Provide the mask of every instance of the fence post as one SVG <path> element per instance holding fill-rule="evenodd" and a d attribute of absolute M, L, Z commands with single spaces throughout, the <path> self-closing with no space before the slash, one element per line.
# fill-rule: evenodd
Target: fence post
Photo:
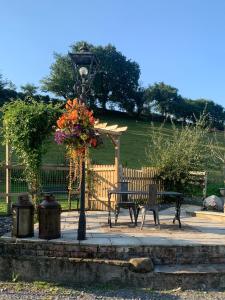
<path fill-rule="evenodd" d="M 207 190 L 208 178 L 208 174 L 209 173 L 205 172 L 204 178 L 204 182 L 203 195 L 204 200 L 207 196 Z"/>
<path fill-rule="evenodd" d="M 8 143 L 6 143 L 6 198 L 7 210 L 7 214 L 10 214 L 11 212 L 11 195 L 10 197 L 11 189 L 11 151 L 10 147 Z"/>
<path fill-rule="evenodd" d="M 114 139 L 115 145 L 114 143 L 115 151 L 115 166 L 116 178 L 117 183 L 116 181 L 116 183 L 117 185 L 120 180 L 120 167 L 119 169 L 120 163 L 120 138 L 118 137 Z"/>

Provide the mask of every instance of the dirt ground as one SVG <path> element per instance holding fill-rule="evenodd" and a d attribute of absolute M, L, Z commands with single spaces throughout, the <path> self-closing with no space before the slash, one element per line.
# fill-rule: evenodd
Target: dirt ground
<path fill-rule="evenodd" d="M 0 300 L 14 300 L 21 299 L 26 300 L 30 299 L 53 300 L 65 300 L 80 299 L 84 300 L 101 299 L 135 300 L 154 299 L 172 300 L 185 299 L 191 300 L 204 299 L 210 300 L 225 299 L 225 291 L 208 290 L 201 290 L 197 291 L 189 290 L 184 291 L 180 289 L 172 290 L 155 291 L 148 289 L 133 289 L 124 287 L 100 285 L 86 287 L 70 286 L 63 286 L 42 282 L 24 283 L 26 282 L 13 282 L 17 278 L 13 278 L 11 282 L 0 282 Z"/>

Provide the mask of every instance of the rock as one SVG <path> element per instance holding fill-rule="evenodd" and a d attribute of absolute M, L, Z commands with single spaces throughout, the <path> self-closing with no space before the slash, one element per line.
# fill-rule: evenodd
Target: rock
<path fill-rule="evenodd" d="M 218 196 L 213 195 L 211 196 L 210 196 L 204 199 L 203 203 L 203 207 L 208 210 L 223 211 L 224 200 L 223 199 L 218 197 Z"/>
<path fill-rule="evenodd" d="M 136 258 L 130 259 L 129 264 L 130 262 L 130 267 L 131 271 L 139 273 L 146 273 L 150 272 L 154 270 L 154 265 L 151 259 L 147 257 L 148 258 Z"/>

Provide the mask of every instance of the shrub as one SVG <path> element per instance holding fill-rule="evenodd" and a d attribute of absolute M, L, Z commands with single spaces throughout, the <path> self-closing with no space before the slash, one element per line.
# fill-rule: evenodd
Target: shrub
<path fill-rule="evenodd" d="M 189 171 L 201 171 L 207 168 L 207 167 L 211 161 L 211 152 L 209 146 L 210 142 L 207 135 L 208 129 L 205 125 L 205 118 L 203 115 L 195 124 L 185 125 L 180 128 L 173 124 L 172 125 L 172 134 L 165 135 L 165 131 L 164 124 L 159 127 L 152 126 L 152 132 L 149 145 L 147 149 L 147 156 L 150 164 L 158 169 L 157 179 L 163 180 L 166 189 L 174 189 L 180 191 L 186 190 L 193 178 Z"/>

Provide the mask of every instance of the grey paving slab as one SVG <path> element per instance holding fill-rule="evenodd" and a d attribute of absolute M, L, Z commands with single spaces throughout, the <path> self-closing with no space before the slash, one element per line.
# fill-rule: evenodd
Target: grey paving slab
<path fill-rule="evenodd" d="M 80 244 L 83 245 L 98 245 L 105 246 L 109 246 L 113 245 L 111 243 L 111 239 L 108 237 L 99 237 L 97 238 L 94 237 L 90 238 L 85 239 L 87 240 L 81 241 L 80 240 Z"/>
<path fill-rule="evenodd" d="M 141 241 L 138 238 L 129 236 L 121 235 L 117 237 L 110 237 L 111 245 L 114 246 L 139 246 L 141 245 Z"/>
<path fill-rule="evenodd" d="M 148 215 L 143 230 L 140 230 L 140 222 L 138 222 L 138 226 L 136 227 L 130 222 L 130 218 L 127 210 L 121 210 L 118 225 L 113 225 L 110 229 L 107 223 L 108 212 L 99 212 L 88 211 L 86 214 L 87 233 L 85 241 L 77 242 L 77 232 L 79 213 L 77 212 L 65 212 L 61 214 L 61 238 L 53 240 L 58 243 L 65 242 L 77 244 L 77 243 L 93 245 L 118 245 L 123 246 L 130 245 L 134 246 L 145 245 L 225 245 L 225 222 L 221 221 L 222 218 L 210 220 L 192 216 L 189 212 L 200 210 L 200 207 L 188 205 L 183 205 L 182 210 L 182 215 L 181 219 L 182 227 L 180 230 L 177 224 L 173 224 L 174 208 L 170 208 L 160 211 L 160 218 L 161 226 L 155 226 L 151 214 Z M 38 226 L 36 223 L 35 228 L 35 236 L 32 238 L 24 239 L 28 241 L 41 241 L 38 238 Z M 9 240 L 11 239 L 11 233 L 7 233 L 2 238 Z"/>

